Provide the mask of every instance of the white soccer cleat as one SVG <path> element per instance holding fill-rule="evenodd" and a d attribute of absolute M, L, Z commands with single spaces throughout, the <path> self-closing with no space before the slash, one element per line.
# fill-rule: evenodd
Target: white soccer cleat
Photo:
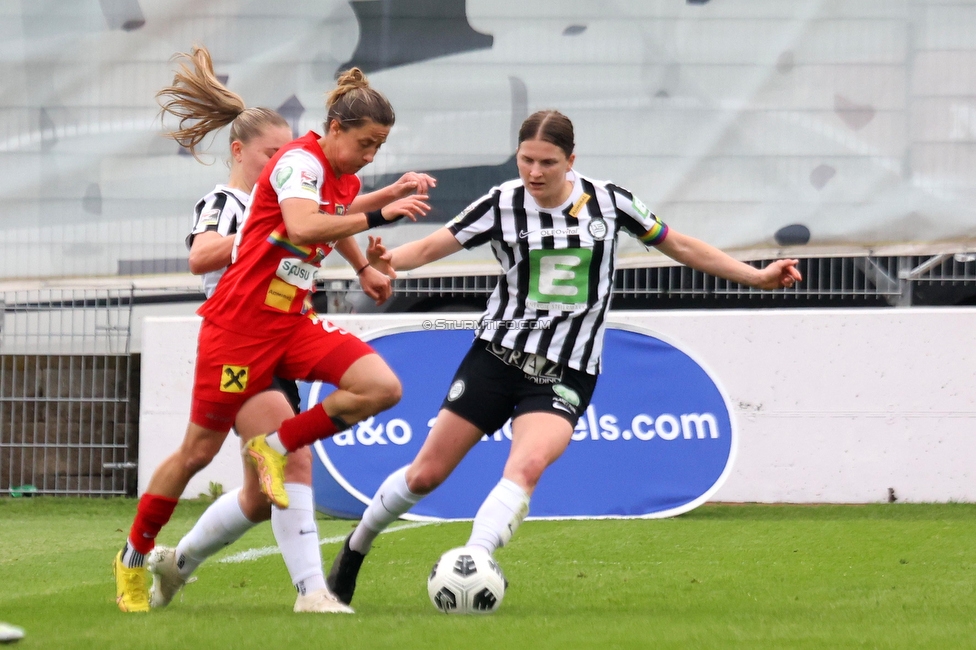
<path fill-rule="evenodd" d="M 156 546 L 150 553 L 147 559 L 148 570 L 152 574 L 153 580 L 150 592 L 150 605 L 153 609 L 167 606 L 181 589 L 190 582 L 196 581 L 194 577 L 186 580 L 180 575 L 177 563 L 175 549 L 163 546 Z"/>
<path fill-rule="evenodd" d="M 24 638 L 25 634 L 24 630 L 17 626 L 2 622 L 0 622 L 0 643 L 13 643 Z"/>
<path fill-rule="evenodd" d="M 323 588 L 304 595 L 298 595 L 294 608 L 294 612 L 299 613 L 332 613 L 351 614 L 355 613 L 352 608 L 338 600 L 339 599 L 326 588 Z"/>

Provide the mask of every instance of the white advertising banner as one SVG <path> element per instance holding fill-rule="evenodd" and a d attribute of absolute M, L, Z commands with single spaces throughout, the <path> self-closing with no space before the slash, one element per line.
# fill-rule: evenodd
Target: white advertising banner
<path fill-rule="evenodd" d="M 909 310 L 751 310 L 611 312 L 609 327 L 648 333 L 677 347 L 705 369 L 727 399 L 731 429 L 724 428 L 722 411 L 676 381 L 659 392 L 660 381 L 637 373 L 626 386 L 628 363 L 619 357 L 606 359 L 604 383 L 616 395 L 599 398 L 578 425 L 572 444 L 580 448 L 555 464 L 567 464 L 553 476 L 553 487 L 560 485 L 558 474 L 572 468 L 574 454 L 588 454 L 598 472 L 620 472 L 599 482 L 634 495 L 633 482 L 648 490 L 661 481 L 670 489 L 684 488 L 685 501 L 656 503 L 658 511 L 679 511 L 701 501 L 828 503 L 976 501 L 973 462 L 976 451 L 976 346 L 972 345 L 976 308 L 918 308 Z M 140 421 L 139 489 L 142 493 L 155 467 L 180 444 L 188 418 L 198 318 L 149 318 L 144 327 Z M 421 330 L 431 334 L 471 335 L 471 314 L 401 314 L 397 315 L 334 315 L 333 322 L 366 338 L 393 328 Z M 335 454 L 338 442 L 368 442 L 386 424 L 386 438 L 373 446 L 391 455 L 389 462 L 408 463 L 413 454 L 398 455 L 410 418 L 393 409 L 359 431 L 325 445 L 337 470 L 356 480 L 370 498 L 375 485 L 354 471 L 351 460 Z M 448 389 L 463 348 L 443 359 L 442 350 L 424 357 L 424 374 L 415 368 L 403 373 L 405 409 L 416 400 L 429 400 L 433 414 Z M 231 435 L 217 461 L 194 478 L 183 496 L 196 497 L 214 480 L 228 489 L 242 481 L 238 440 Z M 675 388 L 697 404 L 685 409 L 672 397 L 657 406 L 639 396 L 648 391 L 666 393 Z M 693 434 L 684 429 L 687 413 L 714 413 L 716 426 Z M 661 348 L 643 354 L 640 361 L 674 366 L 675 381 L 685 369 Z M 496 481 L 503 461 L 495 461 L 494 469 L 465 474 L 472 481 Z M 431 502 L 440 507 L 459 507 L 459 501 L 441 496 Z M 343 511 L 355 516 L 365 506 L 346 495 L 351 503 Z M 508 440 L 498 434 L 483 447 L 504 447 Z M 422 438 L 428 428 L 415 423 L 411 432 Z M 681 453 L 690 454 L 688 466 L 673 460 Z M 614 454 L 634 455 L 625 461 L 608 460 Z M 399 419 L 391 443 L 389 428 L 393 418 Z M 572 506 L 581 509 L 588 501 L 580 496 Z M 434 516 L 467 516 L 442 510 Z M 395 367 L 396 353 L 383 349 Z"/>

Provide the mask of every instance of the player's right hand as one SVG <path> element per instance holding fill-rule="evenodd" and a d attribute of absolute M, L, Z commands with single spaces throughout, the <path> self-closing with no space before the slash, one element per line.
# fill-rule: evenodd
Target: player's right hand
<path fill-rule="evenodd" d="M 419 217 L 426 216 L 432 207 L 425 201 L 429 198 L 427 194 L 414 194 L 397 200 L 387 205 L 382 208 L 382 215 L 387 222 L 395 221 L 401 218 L 406 217 L 414 221 Z"/>
<path fill-rule="evenodd" d="M 430 188 L 436 187 L 436 179 L 428 174 L 416 172 L 407 172 L 397 181 L 391 186 L 396 196 L 401 197 L 413 193 L 427 195 Z"/>
<path fill-rule="evenodd" d="M 392 294 L 391 278 L 369 265 L 359 276 L 360 285 L 365 295 L 374 300 L 375 304 L 380 307 Z"/>

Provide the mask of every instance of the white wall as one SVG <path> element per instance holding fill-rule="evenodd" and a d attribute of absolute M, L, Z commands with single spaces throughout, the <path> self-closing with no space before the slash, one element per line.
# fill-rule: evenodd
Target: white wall
<path fill-rule="evenodd" d="M 616 312 L 610 321 L 642 326 L 657 333 L 701 361 L 729 395 L 740 436 L 736 463 L 725 485 L 715 494 L 716 501 L 753 502 L 875 502 L 887 500 L 889 487 L 901 501 L 976 501 L 973 465 L 976 446 L 976 309 L 814 310 Z M 141 494 L 157 464 L 179 444 L 187 421 L 198 318 L 150 318 L 144 323 L 143 340 L 139 489 Z M 217 461 L 192 481 L 183 496 L 196 497 L 213 480 L 229 488 L 240 484 L 241 472 L 236 438 L 230 437 Z M 402 314 L 375 316 L 336 315 L 332 320 L 355 333 L 419 322 L 432 315 Z"/>
<path fill-rule="evenodd" d="M 144 494 L 153 470 L 180 445 L 189 420 L 190 400 L 200 318 L 195 316 L 175 316 L 171 317 L 148 317 L 144 319 L 142 331 L 143 340 L 141 366 L 138 491 Z M 231 432 L 214 462 L 192 479 L 183 494 L 183 498 L 193 498 L 207 492 L 211 481 L 221 483 L 226 491 L 241 485 L 243 476 L 238 438 Z"/>

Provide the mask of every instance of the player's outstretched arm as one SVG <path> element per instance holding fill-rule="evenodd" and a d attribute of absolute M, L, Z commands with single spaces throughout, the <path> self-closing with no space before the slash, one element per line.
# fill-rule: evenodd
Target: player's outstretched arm
<path fill-rule="evenodd" d="M 797 259 L 784 259 L 773 262 L 762 269 L 757 269 L 733 258 L 719 249 L 695 238 L 670 229 L 665 240 L 657 246 L 658 250 L 679 262 L 697 270 L 745 285 L 768 290 L 792 286 L 803 279 L 796 267 Z"/>
<path fill-rule="evenodd" d="M 410 270 L 445 257 L 459 251 L 463 248 L 451 232 L 445 228 L 440 228 L 424 238 L 403 245 L 388 251 L 382 244 L 381 238 L 370 236 L 367 254 L 370 264 L 390 277 L 395 279 L 397 270 Z"/>
<path fill-rule="evenodd" d="M 326 215 L 320 212 L 317 201 L 301 198 L 287 198 L 281 202 L 281 210 L 289 241 L 294 244 L 304 246 L 336 241 L 380 225 L 406 217 L 414 221 L 429 212 L 430 206 L 426 202 L 428 196 L 424 194 L 414 194 L 388 204 L 381 209 L 365 213 L 356 213 L 340 215 Z"/>
<path fill-rule="evenodd" d="M 353 201 L 349 208 L 350 213 L 364 213 L 380 209 L 394 201 L 412 194 L 429 194 L 429 190 L 436 187 L 436 179 L 427 174 L 416 172 L 408 172 L 395 182 L 385 187 L 366 194 L 359 195 Z"/>
<path fill-rule="evenodd" d="M 351 266 L 355 270 L 363 292 L 378 305 L 382 305 L 392 294 L 392 289 L 390 278 L 370 266 L 367 260 L 355 239 L 350 236 L 337 241 L 334 247 Z"/>

